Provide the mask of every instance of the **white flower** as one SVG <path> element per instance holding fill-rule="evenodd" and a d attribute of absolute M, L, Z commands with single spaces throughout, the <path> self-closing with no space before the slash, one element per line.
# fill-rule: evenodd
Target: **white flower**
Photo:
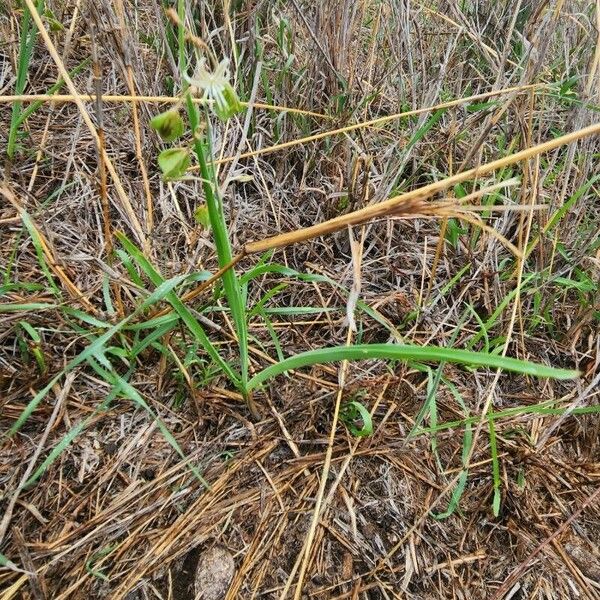
<path fill-rule="evenodd" d="M 229 60 L 224 58 L 213 72 L 208 71 L 206 67 L 206 61 L 203 57 L 198 64 L 193 77 L 184 76 L 189 84 L 203 91 L 202 99 L 214 100 L 216 106 L 219 111 L 226 111 L 228 108 L 228 102 L 226 98 L 226 91 L 231 87 L 229 83 Z"/>

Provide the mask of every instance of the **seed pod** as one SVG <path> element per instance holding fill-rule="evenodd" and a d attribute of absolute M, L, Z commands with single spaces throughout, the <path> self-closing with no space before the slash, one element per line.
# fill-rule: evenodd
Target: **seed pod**
<path fill-rule="evenodd" d="M 190 164 L 189 150 L 186 148 L 173 148 L 162 151 L 158 157 L 158 163 L 165 179 L 176 179 L 182 177 L 185 173 Z"/>
<path fill-rule="evenodd" d="M 152 128 L 156 130 L 161 139 L 167 142 L 171 142 L 180 137 L 184 131 L 184 123 L 178 111 L 172 109 L 158 115 L 151 119 L 150 124 Z"/>

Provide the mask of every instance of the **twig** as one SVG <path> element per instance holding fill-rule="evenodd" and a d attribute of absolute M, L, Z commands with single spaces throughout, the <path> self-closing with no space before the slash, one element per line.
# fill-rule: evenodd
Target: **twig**
<path fill-rule="evenodd" d="M 67 103 L 76 101 L 77 97 L 84 101 L 93 101 L 95 96 L 88 94 L 80 94 L 76 96 L 71 94 L 26 94 L 22 95 L 0 95 L 0 103 L 29 102 Z M 126 95 L 107 94 L 102 96 L 102 101 L 106 103 L 120 103 L 131 102 L 137 104 L 144 103 L 167 104 L 177 104 L 181 102 L 181 98 L 172 96 Z M 274 105 L 257 102 L 248 102 L 240 101 L 241 106 L 309 116 L 326 120 L 333 119 L 328 115 L 303 109 L 279 105 Z M 198 98 L 191 99 L 195 104 L 206 105 L 212 104 L 213 100 Z"/>
<path fill-rule="evenodd" d="M 404 193 L 377 204 L 349 213 L 309 227 L 246 244 L 245 249 L 247 254 L 261 252 L 274 248 L 279 248 L 336 232 L 346 227 L 363 223 L 374 218 L 391 215 L 398 210 L 406 210 L 411 207 L 411 203 L 420 202 L 419 206 L 423 205 L 422 201 L 457 184 L 480 176 L 513 164 L 539 155 L 559 147 L 589 136 L 600 134 L 600 122 L 499 159 L 465 171 L 409 192 Z"/>

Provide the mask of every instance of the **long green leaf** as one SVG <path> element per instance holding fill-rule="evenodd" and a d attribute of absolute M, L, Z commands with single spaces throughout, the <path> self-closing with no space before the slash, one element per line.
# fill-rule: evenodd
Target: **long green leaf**
<path fill-rule="evenodd" d="M 38 303 L 16 303 L 0 304 L 0 314 L 5 313 L 36 311 L 46 310 L 58 308 L 60 305 L 55 304 L 36 302 Z"/>
<path fill-rule="evenodd" d="M 526 406 L 519 406 L 488 414 L 485 418 L 496 420 L 507 419 L 511 419 L 517 416 L 535 415 L 550 416 L 561 416 L 568 412 L 570 416 L 575 416 L 591 414 L 600 414 L 600 405 L 595 405 L 582 407 L 571 409 L 567 407 L 561 408 L 551 408 L 550 406 L 555 404 L 556 400 L 549 400 L 536 405 Z M 416 432 L 414 436 L 430 433 L 434 431 L 438 432 L 476 424 L 482 419 L 478 416 L 472 416 L 463 419 L 441 423 L 434 428 L 430 427 L 425 427 Z"/>
<path fill-rule="evenodd" d="M 582 196 L 587 193 L 592 186 L 600 179 L 600 174 L 593 177 L 577 189 L 575 193 L 552 215 L 543 229 L 543 234 L 548 234 L 560 221 L 579 199 Z M 527 247 L 526 256 L 528 256 L 540 241 L 540 235 L 539 235 L 529 243 Z"/>
<path fill-rule="evenodd" d="M 468 423 L 465 426 L 465 431 L 463 436 L 462 459 L 463 468 L 451 496 L 447 509 L 441 513 L 432 513 L 433 517 L 438 520 L 442 520 L 449 517 L 457 510 L 468 479 L 470 456 L 473 440 L 472 424 Z M 469 411 L 458 390 L 454 385 L 444 378 L 443 381 L 465 413 L 468 419 Z"/>
<path fill-rule="evenodd" d="M 559 379 L 575 379 L 579 374 L 577 370 L 561 369 L 512 358 L 457 349 L 426 346 L 382 344 L 366 345 L 345 346 L 312 350 L 292 356 L 281 362 L 268 367 L 249 380 L 248 389 L 252 390 L 269 379 L 287 371 L 307 366 L 349 360 L 379 359 L 398 360 L 416 360 L 436 362 L 442 361 L 467 365 L 494 368 L 540 377 Z"/>
<path fill-rule="evenodd" d="M 493 418 L 488 420 L 490 447 L 492 462 L 493 494 L 492 508 L 494 516 L 498 518 L 500 511 L 501 497 L 501 493 L 500 489 L 501 485 L 500 470 L 500 466 L 498 453 L 497 440 Z"/>
<path fill-rule="evenodd" d="M 276 263 L 259 265 L 240 276 L 240 283 L 245 286 L 252 280 L 264 274 L 270 274 L 283 275 L 296 278 L 301 281 L 320 283 L 326 283 L 342 293 L 347 297 L 350 293 L 349 290 L 334 280 L 324 275 L 303 273 L 282 265 Z M 389 320 L 376 310 L 372 308 L 363 301 L 359 299 L 357 302 L 357 308 L 364 312 L 368 316 L 384 327 L 397 342 L 403 341 L 399 332 Z"/>
<path fill-rule="evenodd" d="M 164 298 L 170 303 L 191 332 L 202 345 L 211 358 L 215 361 L 227 376 L 236 386 L 240 385 L 238 376 L 231 367 L 220 355 L 212 343 L 202 327 L 189 310 L 177 296 L 173 291 L 168 294 Z M 116 235 L 128 253 L 138 264 L 154 285 L 160 286 L 164 281 L 161 275 L 135 245 L 122 233 L 117 233 Z"/>

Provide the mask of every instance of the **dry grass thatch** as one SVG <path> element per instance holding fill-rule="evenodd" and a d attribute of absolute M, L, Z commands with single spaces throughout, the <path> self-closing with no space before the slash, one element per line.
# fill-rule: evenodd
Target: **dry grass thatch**
<path fill-rule="evenodd" d="M 600 303 L 600 3 L 581 0 L 427 2 L 323 0 L 200 2 L 46 1 L 39 16 L 32 0 L 0 0 L 0 522 L 0 599 L 374 598 L 600 598 L 600 454 L 599 449 Z M 389 342 L 462 348 L 581 371 L 578 380 L 562 381 L 447 364 L 367 360 L 318 365 L 273 378 L 246 401 L 217 369 L 198 340 L 167 302 L 139 308 L 156 286 L 123 248 L 122 231 L 164 279 L 197 274 L 174 289 L 227 362 L 238 360 L 235 328 L 219 283 L 225 272 L 252 273 L 257 264 L 277 263 L 248 282 L 249 364 L 251 375 L 289 355 L 330 346 Z M 214 159 L 233 248 L 231 263 L 219 263 L 212 233 L 196 218 L 206 199 L 195 166 L 179 181 L 163 181 L 156 162 L 163 145 L 148 121 L 178 100 L 181 78 L 177 20 L 184 17 L 187 60 L 194 64 L 200 52 L 228 58 L 246 111 L 213 129 Z M 374 430 L 368 438 L 353 435 L 344 407 L 358 401 L 370 412 Z M 98 353 L 73 363 L 110 328 L 124 322 Z"/>

